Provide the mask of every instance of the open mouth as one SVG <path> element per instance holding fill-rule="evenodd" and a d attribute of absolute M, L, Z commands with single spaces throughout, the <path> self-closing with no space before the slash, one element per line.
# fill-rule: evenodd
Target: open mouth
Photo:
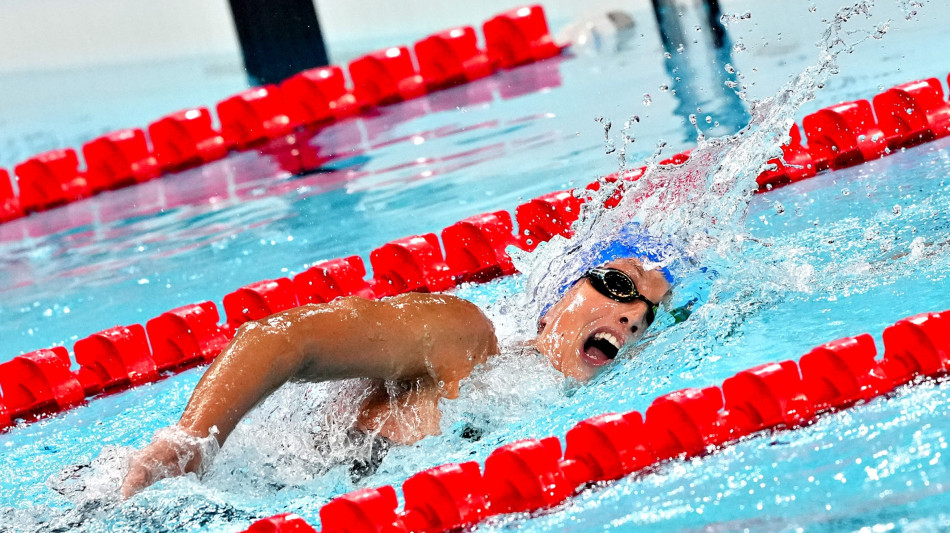
<path fill-rule="evenodd" d="M 596 364 L 604 364 L 616 358 L 622 345 L 618 338 L 608 332 L 598 332 L 593 334 L 585 341 L 583 349 L 585 355 Z"/>

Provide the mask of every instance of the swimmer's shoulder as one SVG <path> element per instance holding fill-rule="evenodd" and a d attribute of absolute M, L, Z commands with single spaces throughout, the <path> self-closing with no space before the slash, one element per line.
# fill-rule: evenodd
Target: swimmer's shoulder
<path fill-rule="evenodd" d="M 366 312 L 391 313 L 405 319 L 417 320 L 423 317 L 436 316 L 446 319 L 456 319 L 476 324 L 480 323 L 490 326 L 491 322 L 477 305 L 467 300 L 449 294 L 411 292 L 379 299 L 368 299 L 358 296 L 349 296 L 338 298 L 327 304 L 308 304 L 304 309 L 318 310 L 322 306 L 335 309 L 352 311 L 359 313 Z"/>
<path fill-rule="evenodd" d="M 467 300 L 448 294 L 411 292 L 375 300 L 354 296 L 341 297 L 325 304 L 308 304 L 295 309 L 299 320 L 306 320 L 306 316 L 330 313 L 345 321 L 350 318 L 368 328 L 378 327 L 398 337 L 397 331 L 412 336 L 438 337 L 443 346 L 447 343 L 455 344 L 491 355 L 497 353 L 497 341 L 492 323 L 477 305 Z"/>

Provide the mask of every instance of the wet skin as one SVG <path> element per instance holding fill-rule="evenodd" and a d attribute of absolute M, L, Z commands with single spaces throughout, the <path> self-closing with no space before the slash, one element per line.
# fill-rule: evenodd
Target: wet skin
<path fill-rule="evenodd" d="M 465 300 L 447 295 L 412 293 L 375 301 L 348 296 L 327 304 L 310 304 L 244 325 L 201 378 L 177 426 L 178 436 L 157 437 L 134 457 L 120 492 L 125 499 L 162 478 L 199 471 L 203 458 L 200 443 L 186 436 L 205 438 L 213 434 L 222 445 L 237 424 L 251 409 L 288 381 L 322 382 L 353 378 L 373 378 L 373 390 L 361 407 L 356 425 L 360 430 L 376 432 L 394 442 L 411 443 L 439 431 L 438 399 L 458 397 L 459 381 L 469 375 L 474 367 L 499 351 L 492 324 L 477 307 Z M 638 338 L 645 332 L 647 306 L 644 302 L 618 303 L 596 292 L 587 280 L 580 280 L 544 315 L 535 347 L 560 371 L 569 377 L 585 381 L 600 372 L 616 353 L 610 345 L 621 346 Z M 606 265 L 628 273 L 644 297 L 658 303 L 671 288 L 659 271 L 645 271 L 637 259 L 620 259 Z M 394 389 L 383 386 L 386 381 L 400 381 L 409 386 Z M 411 426 L 397 421 L 412 420 Z"/>

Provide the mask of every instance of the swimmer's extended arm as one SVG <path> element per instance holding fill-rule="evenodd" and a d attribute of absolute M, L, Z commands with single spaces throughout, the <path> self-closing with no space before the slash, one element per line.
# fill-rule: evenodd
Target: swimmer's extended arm
<path fill-rule="evenodd" d="M 287 381 L 295 380 L 316 382 L 361 377 L 397 380 L 428 378 L 446 388 L 443 395 L 452 396 L 459 380 L 468 375 L 475 366 L 497 351 L 497 343 L 491 323 L 473 304 L 453 296 L 412 293 L 378 301 L 350 298 L 339 299 L 329 304 L 307 305 L 244 325 L 205 373 L 196 387 L 179 423 L 184 432 L 195 437 L 206 437 L 215 426 L 217 440 L 223 444 L 238 422 L 256 405 Z M 196 470 L 201 463 L 200 456 L 182 461 L 179 444 L 155 441 L 134 460 L 123 487 L 123 495 L 128 496 L 162 477 Z M 157 472 L 156 466 L 171 466 L 176 462 L 185 464 L 171 472 Z"/>

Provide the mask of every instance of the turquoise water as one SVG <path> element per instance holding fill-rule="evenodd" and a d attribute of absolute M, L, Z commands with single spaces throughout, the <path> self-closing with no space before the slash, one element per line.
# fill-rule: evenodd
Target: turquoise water
<path fill-rule="evenodd" d="M 344 423 L 314 427 L 341 387 L 287 386 L 257 410 L 236 432 L 205 476 L 164 481 L 127 502 L 116 502 L 114 488 L 130 448 L 145 445 L 155 430 L 176 421 L 201 371 L 193 370 L 0 435 L 0 530 L 85 531 L 238 531 L 255 519 L 292 509 L 316 523 L 321 504 L 353 488 L 399 483 L 418 470 L 450 461 L 483 460 L 494 447 L 521 438 L 563 434 L 578 420 L 607 411 L 644 410 L 655 396 L 684 387 L 716 384 L 737 371 L 767 361 L 795 358 L 822 342 L 867 331 L 879 338 L 882 328 L 911 313 L 950 308 L 948 297 L 950 153 L 945 140 L 746 200 L 742 190 L 696 198 L 697 207 L 743 206 L 723 231 L 684 222 L 673 228 L 683 236 L 713 235 L 718 241 L 694 249 L 719 275 L 704 292 L 705 303 L 688 322 L 664 330 L 588 386 L 565 383 L 544 362 L 510 349 L 466 382 L 459 400 L 444 403 L 443 434 L 390 452 L 376 474 L 355 482 L 335 460 L 357 451 L 335 441 Z M 296 273 L 315 260 L 367 252 L 392 238 L 437 230 L 468 215 L 505 208 L 546 192 L 586 183 L 618 168 L 617 149 L 624 147 L 630 164 L 649 158 L 662 138 L 665 155 L 696 144 L 695 129 L 681 112 L 685 98 L 659 86 L 672 84 L 648 18 L 641 16 L 643 33 L 619 53 L 545 62 L 422 100 L 380 110 L 380 115 L 334 126 L 315 140 L 336 155 L 325 172 L 295 178 L 255 154 L 240 154 L 212 165 L 0 227 L 1 360 L 39 347 L 65 343 L 119 323 L 142 322 L 167 309 L 197 300 L 214 299 L 248 282 Z M 705 457 L 662 465 L 656 471 L 585 491 L 556 509 L 529 516 L 499 517 L 476 530 L 709 530 L 950 530 L 947 453 L 950 395 L 945 381 L 921 383 L 797 430 L 759 435 Z M 837 72 L 803 111 L 850 98 L 867 97 L 890 85 L 950 71 L 937 57 L 947 8 L 928 4 L 906 22 L 902 4 L 884 3 L 846 23 L 847 41 L 862 43 L 839 55 Z M 751 98 L 774 96 L 790 76 L 817 62 L 817 41 L 834 9 L 793 2 L 785 13 L 761 11 L 752 3 L 724 2 L 735 47 L 730 60 Z M 514 311 L 524 276 L 458 290 L 484 307 L 505 339 L 524 337 L 534 319 Z M 732 153 L 750 166 L 766 157 L 768 149 L 733 137 L 699 151 L 715 162 Z M 710 88 L 710 110 L 735 105 Z M 479 428 L 484 436 L 473 442 L 461 436 L 463 426 Z M 675 219 L 673 210 L 653 209 L 648 220 Z M 635 142 L 624 145 L 618 131 L 629 121 Z M 609 149 L 599 117 L 613 122 Z M 890 20 L 884 39 L 867 37 Z M 316 442 L 328 439 L 331 450 L 318 453 Z M 740 177 L 732 182 L 738 190 L 750 185 Z M 704 174 L 716 180 L 713 164 Z"/>

